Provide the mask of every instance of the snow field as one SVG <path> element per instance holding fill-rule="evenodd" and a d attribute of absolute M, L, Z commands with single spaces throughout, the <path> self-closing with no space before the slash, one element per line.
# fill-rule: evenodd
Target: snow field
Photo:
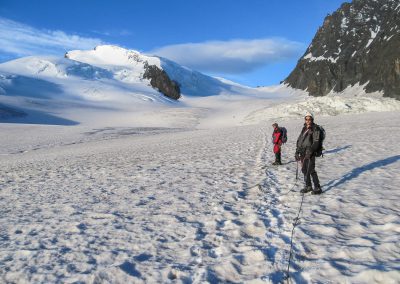
<path fill-rule="evenodd" d="M 248 187 L 264 179 L 262 155 L 265 149 L 265 135 L 257 126 L 213 131 L 199 131 L 99 141 L 37 150 L 21 154 L 8 155 L 2 161 L 3 172 L 1 177 L 2 239 L 0 258 L 3 282 L 73 282 L 78 281 L 93 282 L 167 282 L 175 279 L 181 282 L 218 281 L 235 281 L 259 279 L 271 268 L 265 265 L 267 242 L 265 238 L 267 220 L 263 214 L 263 193 L 258 186 Z"/>

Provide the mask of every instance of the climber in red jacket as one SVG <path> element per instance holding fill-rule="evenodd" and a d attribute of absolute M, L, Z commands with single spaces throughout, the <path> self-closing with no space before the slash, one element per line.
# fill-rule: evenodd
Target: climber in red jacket
<path fill-rule="evenodd" d="M 275 156 L 275 163 L 274 161 L 273 165 L 282 165 L 281 160 L 281 154 L 282 136 L 282 132 L 277 123 L 276 122 L 272 124 L 274 130 L 272 134 L 272 141 L 274 145 L 273 152 L 274 150 Z"/>

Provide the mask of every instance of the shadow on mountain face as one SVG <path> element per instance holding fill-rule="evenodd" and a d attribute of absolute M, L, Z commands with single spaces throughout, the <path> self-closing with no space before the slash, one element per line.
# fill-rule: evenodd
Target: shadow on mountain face
<path fill-rule="evenodd" d="M 62 94 L 63 90 L 60 86 L 54 83 L 41 79 L 18 75 L 7 75 L 9 76 L 4 76 L 3 80 L 0 80 L 0 87 L 6 92 L 2 95 L 9 96 L 22 96 L 32 98 L 51 99 L 56 94 Z"/>
<path fill-rule="evenodd" d="M 170 78 L 178 83 L 181 89 L 181 93 L 192 96 L 200 97 L 215 96 L 220 94 L 225 91 L 232 91 L 231 89 L 232 87 L 212 77 L 208 76 L 196 71 L 184 68 L 173 62 L 163 58 L 161 62 L 161 66 L 166 72 Z"/>
<path fill-rule="evenodd" d="M 66 70 L 68 75 L 79 77 L 86 80 L 93 80 L 108 79 L 112 79 L 113 77 L 113 73 L 105 69 L 97 67 L 84 63 L 77 62 L 74 66 L 69 66 Z"/>
<path fill-rule="evenodd" d="M 24 109 L 17 109 L 13 108 L 0 104 L 0 123 L 30 124 L 55 125 L 60 125 L 67 126 L 78 125 L 78 122 L 66 119 L 47 113 L 43 111 Z"/>

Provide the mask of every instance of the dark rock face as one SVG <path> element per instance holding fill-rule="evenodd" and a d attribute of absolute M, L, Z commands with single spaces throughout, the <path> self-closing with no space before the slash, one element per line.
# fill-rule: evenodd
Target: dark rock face
<path fill-rule="evenodd" d="M 145 71 L 143 75 L 143 79 L 149 79 L 152 87 L 157 89 L 166 96 L 177 101 L 180 97 L 180 88 L 177 82 L 170 79 L 166 72 L 155 65 L 148 65 L 147 62 L 144 65 Z"/>
<path fill-rule="evenodd" d="M 361 85 L 366 84 L 365 88 L 366 92 L 383 91 L 385 96 L 400 99 L 400 2 L 396 0 L 353 0 L 352 4 L 345 3 L 333 14 L 327 16 L 304 55 L 298 62 L 296 67 L 284 82 L 295 88 L 306 90 L 313 96 L 322 96 L 332 91 L 339 92 L 357 83 Z"/>

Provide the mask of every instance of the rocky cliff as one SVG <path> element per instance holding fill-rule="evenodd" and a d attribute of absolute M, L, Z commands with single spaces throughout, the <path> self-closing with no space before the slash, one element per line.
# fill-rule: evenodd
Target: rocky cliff
<path fill-rule="evenodd" d="M 350 3 L 344 3 L 335 13 L 327 16 L 304 55 L 298 62 L 295 68 L 284 82 L 295 88 L 306 90 L 313 96 L 322 96 L 327 94 L 331 91 L 339 92 L 350 86 L 357 84 L 364 85 L 366 92 L 382 91 L 385 96 L 400 99 L 400 0 L 355 0 Z"/>
<path fill-rule="evenodd" d="M 143 79 L 149 79 L 152 87 L 158 90 L 166 96 L 172 99 L 177 100 L 181 97 L 180 88 L 177 82 L 170 79 L 167 73 L 156 65 L 149 65 L 145 62 L 144 67 L 145 71 L 143 75 Z"/>

